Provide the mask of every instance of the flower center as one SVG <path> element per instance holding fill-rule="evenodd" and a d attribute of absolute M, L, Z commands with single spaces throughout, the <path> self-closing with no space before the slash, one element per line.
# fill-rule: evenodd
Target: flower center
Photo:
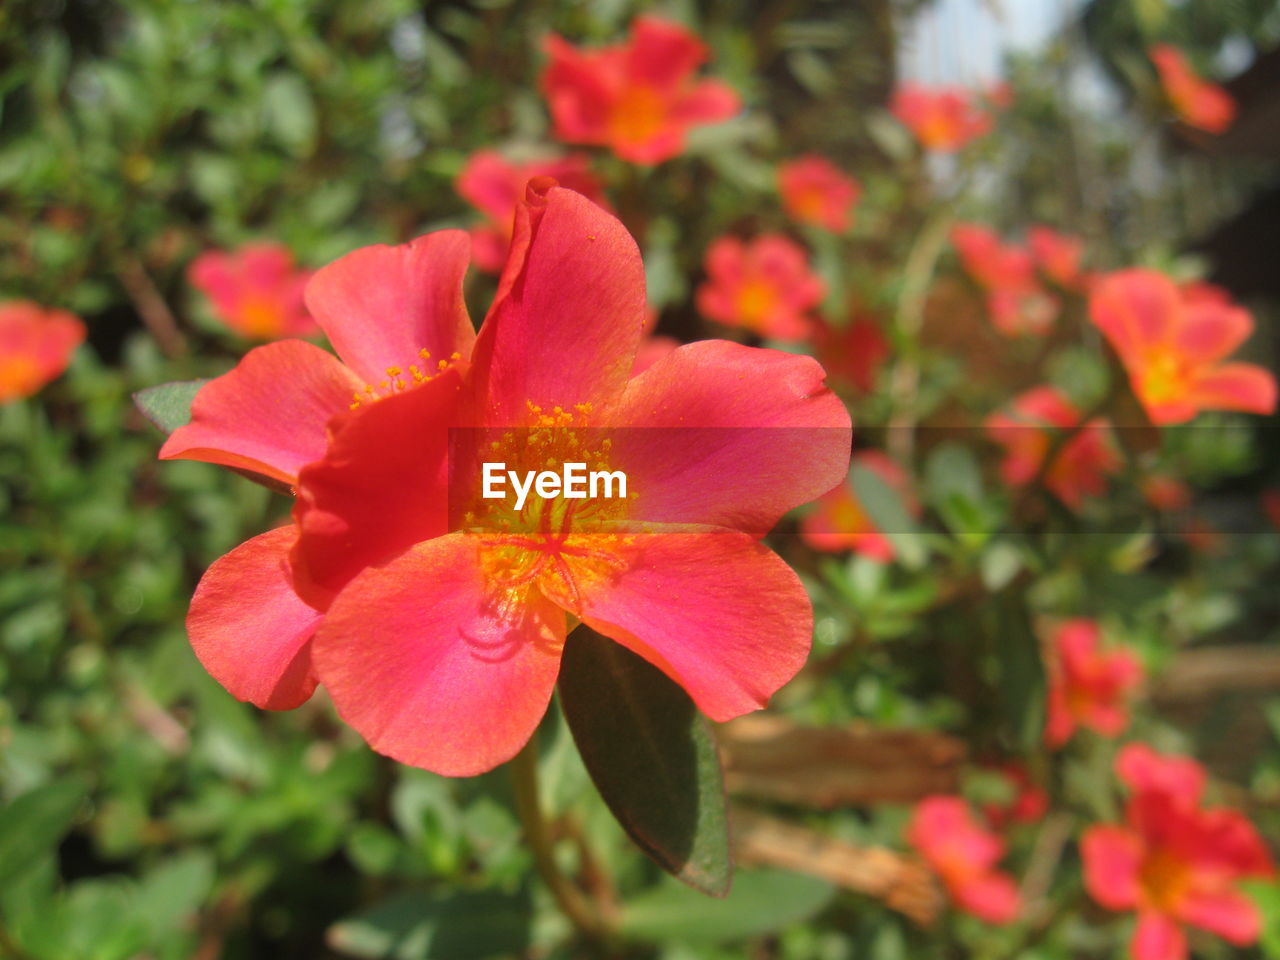
<path fill-rule="evenodd" d="M 614 104 L 610 120 L 610 130 L 614 140 L 624 143 L 642 143 L 652 139 L 661 131 L 667 120 L 668 113 L 665 99 L 654 87 L 646 85 L 634 85 L 625 89 Z"/>
<path fill-rule="evenodd" d="M 448 369 L 461 359 L 461 353 L 453 352 L 447 359 L 438 359 L 433 364 L 430 352 L 424 348 L 418 353 L 419 364 L 411 364 L 406 368 L 392 366 L 385 368 L 386 378 L 375 384 L 366 384 L 361 392 L 353 393 L 349 410 L 356 410 L 365 402 L 373 403 L 386 396 L 390 396 L 431 380 Z"/>
<path fill-rule="evenodd" d="M 1157 405 L 1179 400 L 1184 396 L 1189 381 L 1187 366 L 1172 351 L 1159 351 L 1148 354 L 1141 369 L 1140 380 L 1140 393 L 1147 403 Z"/>
<path fill-rule="evenodd" d="M 774 309 L 777 297 L 774 288 L 769 284 L 761 280 L 750 280 L 741 287 L 738 293 L 736 304 L 742 320 L 749 325 L 760 324 Z"/>
<path fill-rule="evenodd" d="M 21 355 L 12 355 L 8 356 L 0 356 L 0 399 L 25 396 L 33 392 L 41 381 L 41 372 L 39 366 L 28 357 Z"/>
<path fill-rule="evenodd" d="M 1157 850 L 1145 858 L 1139 872 L 1139 881 L 1145 897 L 1150 905 L 1164 912 L 1174 912 L 1190 885 L 1191 872 L 1186 863 L 1169 851 Z"/>
<path fill-rule="evenodd" d="M 512 475 L 525 478 L 524 494 L 515 489 L 515 481 L 502 485 L 499 498 L 479 496 L 480 463 L 459 469 L 468 475 L 455 478 L 453 494 L 464 501 L 458 526 L 477 541 L 481 566 L 492 589 L 491 599 L 499 611 L 518 609 L 535 589 L 573 613 L 581 612 L 583 586 L 614 575 L 626 565 L 618 553 L 635 538 L 608 530 L 610 522 L 626 519 L 634 490 L 619 497 L 620 487 L 610 484 L 608 494 L 592 485 L 593 497 L 543 496 L 532 482 L 535 471 L 560 472 L 565 464 L 582 464 L 585 474 L 611 473 L 612 442 L 604 429 L 587 425 L 593 406 L 587 402 L 566 410 L 558 406 L 549 411 L 529 402 L 531 427 L 474 431 L 475 451 L 464 460 L 497 463 Z"/>
<path fill-rule="evenodd" d="M 244 333 L 252 338 L 266 339 L 278 336 L 283 332 L 284 325 L 282 313 L 277 304 L 269 298 L 258 296 L 250 296 L 242 302 L 239 312 L 240 325 Z"/>

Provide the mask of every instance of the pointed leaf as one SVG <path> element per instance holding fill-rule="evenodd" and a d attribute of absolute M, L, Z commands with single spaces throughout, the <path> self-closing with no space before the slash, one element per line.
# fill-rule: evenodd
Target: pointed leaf
<path fill-rule="evenodd" d="M 903 565 L 911 569 L 919 569 L 927 558 L 923 538 L 919 536 L 919 529 L 899 494 L 876 472 L 855 463 L 850 473 L 850 478 L 856 497 L 878 529 L 889 539 Z"/>
<path fill-rule="evenodd" d="M 35 788 L 19 796 L 0 811 L 0 887 L 3 887 L 54 850 L 70 827 L 77 811 L 85 796 L 85 784 L 74 780 L 64 780 Z"/>
<path fill-rule="evenodd" d="M 709 725 L 682 689 L 655 667 L 627 649 L 584 626 L 577 629 L 566 643 L 558 685 L 563 711 L 585 765 L 606 803 L 629 835 L 652 859 L 679 879 L 702 892 L 721 898 L 727 893 L 733 876 L 722 768 Z"/>
<path fill-rule="evenodd" d="M 143 389 L 132 395 L 136 406 L 150 422 L 167 434 L 190 422 L 192 403 L 196 394 L 210 380 L 198 379 L 196 380 L 171 382 Z"/>

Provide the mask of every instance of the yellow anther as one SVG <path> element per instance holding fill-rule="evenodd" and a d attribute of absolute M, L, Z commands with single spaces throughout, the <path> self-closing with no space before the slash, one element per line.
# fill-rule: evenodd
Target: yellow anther
<path fill-rule="evenodd" d="M 388 376 L 394 378 L 400 376 L 402 372 L 401 368 L 395 366 L 391 366 L 385 369 Z"/>
<path fill-rule="evenodd" d="M 431 359 L 431 353 L 425 348 L 421 348 L 418 354 L 422 359 L 427 360 Z"/>

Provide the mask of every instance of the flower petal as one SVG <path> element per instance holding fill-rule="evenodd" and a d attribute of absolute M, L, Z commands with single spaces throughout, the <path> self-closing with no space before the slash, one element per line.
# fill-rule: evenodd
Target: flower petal
<path fill-rule="evenodd" d="M 673 118 L 684 124 L 705 124 L 721 122 L 735 116 L 741 109 L 741 99 L 735 90 L 723 82 L 712 80 L 704 80 L 696 85 L 694 89 L 677 103 Z"/>
<path fill-rule="evenodd" d="M 1232 889 L 1197 890 L 1193 887 L 1182 899 L 1179 905 L 1179 913 L 1182 920 L 1192 925 L 1209 931 L 1238 946 L 1253 944 L 1260 934 L 1261 918 L 1257 905 L 1244 894 Z"/>
<path fill-rule="evenodd" d="M 962 884 L 956 884 L 951 892 L 959 906 L 980 919 L 992 924 L 1008 924 L 1016 919 L 1020 909 L 1020 900 L 1017 887 L 1010 875 L 997 871 L 988 871 L 968 879 Z"/>
<path fill-rule="evenodd" d="M 1136 268 L 1109 274 L 1098 283 L 1091 296 L 1089 306 L 1091 319 L 1104 333 L 1127 364 L 1140 361 L 1139 354 L 1149 346 L 1168 342 L 1174 331 L 1181 309 L 1181 298 L 1177 287 L 1168 277 L 1156 271 Z"/>
<path fill-rule="evenodd" d="M 1206 776 L 1204 769 L 1199 763 L 1186 757 L 1161 755 L 1145 743 L 1132 743 L 1122 748 L 1116 758 L 1115 767 L 1118 776 L 1134 793 L 1161 793 L 1194 807 L 1204 790 Z"/>
<path fill-rule="evenodd" d="M 303 466 L 324 456 L 326 445 L 326 425 L 334 415 L 347 410 L 360 383 L 333 355 L 312 344 L 296 340 L 285 340 L 252 349 L 231 371 L 205 385 L 194 398 L 191 422 L 173 432 L 159 451 L 160 459 L 190 459 L 246 469 L 292 485 Z"/>
<path fill-rule="evenodd" d="M 398 246 L 376 245 L 359 248 L 316 272 L 306 290 L 307 306 L 344 362 L 366 383 L 375 385 L 387 378 L 387 367 L 421 364 L 419 350 L 429 351 L 432 364 L 456 352 L 468 358 L 475 336 L 463 299 L 462 286 L 469 258 L 470 240 L 465 230 L 440 230 Z"/>
<path fill-rule="evenodd" d="M 771 695 L 795 675 L 805 661 L 811 642 L 813 610 L 797 575 L 776 555 L 747 535 L 733 532 L 633 534 L 617 556 L 628 564 L 621 573 L 580 584 L 583 622 L 648 660 L 682 686 L 704 713 L 718 722 L 764 707 Z"/>
<path fill-rule="evenodd" d="M 1201 410 L 1227 410 L 1267 415 L 1275 411 L 1277 399 L 1277 386 L 1273 374 L 1260 366 L 1244 363 L 1230 363 L 1213 367 L 1197 376 L 1187 395 L 1187 400 Z"/>
<path fill-rule="evenodd" d="M 1140 895 L 1140 870 L 1142 862 L 1142 843 L 1138 836 L 1124 827 L 1109 825 L 1093 825 L 1085 831 L 1081 840 L 1085 887 L 1092 898 L 1106 908 L 1117 911 L 1131 909 L 1137 905 Z"/>
<path fill-rule="evenodd" d="M 1212 363 L 1225 358 L 1248 339 L 1255 327 L 1248 311 L 1220 301 L 1192 301 L 1186 303 L 1183 323 L 1177 331 L 1175 340 L 1179 353 L 1191 361 Z"/>
<path fill-rule="evenodd" d="M 1139 915 L 1138 923 L 1131 944 L 1131 954 L 1134 960 L 1185 960 L 1188 954 L 1185 935 L 1180 925 L 1173 919 L 1163 914 L 1154 912 L 1145 912 Z"/>
<path fill-rule="evenodd" d="M 822 495 L 844 481 L 850 461 L 851 427 L 848 412 L 837 396 L 823 384 L 823 370 L 812 358 L 721 341 L 702 341 L 677 348 L 629 383 L 617 410 L 616 422 L 627 425 L 614 433 L 614 468 L 626 472 L 637 498 L 631 514 L 638 519 L 663 522 L 708 523 L 763 536 L 786 511 Z"/>
<path fill-rule="evenodd" d="M 569 409 L 580 403 L 608 404 L 621 393 L 633 364 L 646 319 L 645 276 L 638 249 L 622 223 L 578 193 L 535 180 L 530 183 L 527 200 L 517 207 L 515 234 L 495 302 L 484 323 L 475 349 L 475 368 L 481 396 L 487 398 L 489 425 L 512 426 L 529 422 L 528 404 Z"/>
<path fill-rule="evenodd" d="M 237 699 L 268 709 L 291 709 L 308 700 L 317 685 L 311 669 L 310 641 L 323 615 L 302 601 L 293 590 L 287 555 L 297 534 L 292 525 L 268 531 L 242 544 L 215 562 L 205 573 L 195 591 L 185 625 L 194 651 L 204 668 Z"/>
<path fill-rule="evenodd" d="M 324 458 L 300 472 L 294 514 L 300 533 L 292 558 L 296 588 L 311 603 L 323 609 L 351 578 L 367 566 L 384 563 L 415 543 L 445 534 L 448 529 L 448 468 L 449 432 L 461 393 L 462 375 L 456 366 L 424 384 L 342 415 L 333 422 L 331 443 Z"/>
<path fill-rule="evenodd" d="M 634 21 L 631 38 L 626 47 L 626 73 L 628 81 L 664 91 L 673 91 L 708 58 L 708 49 L 692 31 L 682 25 L 655 17 L 642 15 Z"/>
<path fill-rule="evenodd" d="M 547 708 L 558 670 L 565 633 L 564 613 L 531 589 L 525 602 L 510 606 L 494 596 L 479 563 L 476 537 L 455 533 L 421 543 L 383 568 L 365 570 L 343 590 L 328 613 L 313 646 L 316 668 L 343 719 L 364 737 L 375 750 L 399 761 L 451 777 L 481 774 L 512 758 L 530 737 Z"/>

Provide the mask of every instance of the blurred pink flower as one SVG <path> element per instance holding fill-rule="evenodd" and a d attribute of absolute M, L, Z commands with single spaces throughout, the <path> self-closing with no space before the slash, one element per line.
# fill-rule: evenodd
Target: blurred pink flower
<path fill-rule="evenodd" d="M 723 236 L 714 241 L 703 260 L 708 279 L 697 289 L 696 301 L 699 311 L 707 318 L 729 325 L 744 327 L 765 337 L 780 340 L 803 340 L 810 334 L 813 323 L 807 312 L 822 300 L 825 290 L 823 283 L 810 267 L 806 250 L 782 234 L 765 234 L 747 242 L 733 236 Z"/>
<path fill-rule="evenodd" d="M 1148 53 L 1157 70 L 1164 93 L 1178 115 L 1188 125 L 1212 134 L 1221 134 L 1231 127 L 1235 119 L 1237 108 L 1235 101 L 1222 87 L 1200 78 L 1191 67 L 1181 50 L 1169 44 L 1158 44 L 1150 48 Z"/>
<path fill-rule="evenodd" d="M 320 330 L 306 309 L 302 295 L 312 272 L 296 268 L 291 252 L 282 245 L 271 243 L 256 243 L 243 246 L 232 252 L 213 250 L 202 253 L 193 260 L 188 271 L 189 282 L 208 297 L 219 320 L 229 328 L 250 339 L 267 340 L 310 336 Z"/>
<path fill-rule="evenodd" d="M 899 121 L 910 130 L 925 149 L 941 152 L 955 152 L 974 139 L 988 133 L 993 125 L 990 115 L 978 105 L 977 100 L 970 92 L 958 87 L 929 88 L 913 84 L 904 84 L 895 91 L 889 108 Z"/>
<path fill-rule="evenodd" d="M 836 233 L 847 231 L 852 223 L 852 211 L 861 193 L 861 188 L 857 181 L 820 155 L 807 155 L 780 164 L 778 171 L 778 181 L 784 209 L 788 215 L 799 222 L 815 225 Z"/>
<path fill-rule="evenodd" d="M 471 155 L 454 183 L 458 194 L 486 216 L 488 222 L 471 230 L 473 260 L 478 268 L 493 273 L 499 272 L 505 262 L 512 234 L 515 208 L 524 197 L 528 181 L 539 176 L 551 176 L 564 187 L 575 190 L 607 209 L 600 182 L 590 170 L 589 159 L 582 153 L 518 163 L 509 160 L 496 150 L 479 150 Z"/>
<path fill-rule="evenodd" d="M 817 500 L 815 508 L 802 519 L 800 525 L 800 538 L 814 549 L 830 552 L 850 550 L 884 563 L 891 562 L 895 555 L 893 544 L 876 526 L 858 500 L 849 479 Z M 921 508 L 910 492 L 910 478 L 904 469 L 881 451 L 867 450 L 853 454 L 851 465 L 872 471 L 901 496 L 909 511 L 918 516 Z"/>
<path fill-rule="evenodd" d="M 737 92 L 720 81 L 698 79 L 697 70 L 708 58 L 708 48 L 686 27 L 644 14 L 635 20 L 628 41 L 595 50 L 581 50 L 553 33 L 544 42 L 550 60 L 540 82 L 552 115 L 555 136 L 563 142 L 609 147 L 620 159 L 651 165 L 672 158 L 684 150 L 686 134 L 691 127 L 727 120 L 741 109 Z"/>
<path fill-rule="evenodd" d="M 83 321 L 67 311 L 43 307 L 31 301 L 8 301 L 0 304 L 0 403 L 30 396 L 64 372 L 74 351 L 85 338 L 86 332 Z"/>
<path fill-rule="evenodd" d="M 1143 677 L 1142 663 L 1132 651 L 1120 646 L 1107 651 L 1101 650 L 1101 631 L 1096 621 L 1080 618 L 1063 622 L 1053 631 L 1047 665 L 1048 683 L 1047 719 L 1044 742 L 1053 750 L 1064 746 L 1081 725 L 1105 737 L 1117 737 L 1128 724 L 1127 702 Z"/>
<path fill-rule="evenodd" d="M 1211 931 L 1239 948 L 1257 942 L 1262 920 L 1256 903 L 1237 886 L 1242 879 L 1273 879 L 1275 872 L 1267 847 L 1245 815 L 1231 808 L 1202 806 L 1205 773 L 1199 765 L 1189 759 L 1162 756 L 1141 742 L 1123 747 L 1116 760 L 1116 773 L 1130 789 L 1123 823 L 1092 825 L 1082 834 L 1081 845 L 1086 890 L 1095 901 L 1109 910 L 1137 912 L 1137 923 L 1129 950 L 1134 960 L 1184 960 L 1188 955 L 1185 926 Z"/>
<path fill-rule="evenodd" d="M 995 867 L 1005 853 L 1004 843 L 998 836 L 978 823 L 963 800 L 954 796 L 935 795 L 925 798 L 916 807 L 906 832 L 907 841 L 917 850 L 940 879 L 957 907 L 989 923 L 1000 925 L 1014 922 L 1020 910 L 1019 896 L 1013 878 Z"/>

